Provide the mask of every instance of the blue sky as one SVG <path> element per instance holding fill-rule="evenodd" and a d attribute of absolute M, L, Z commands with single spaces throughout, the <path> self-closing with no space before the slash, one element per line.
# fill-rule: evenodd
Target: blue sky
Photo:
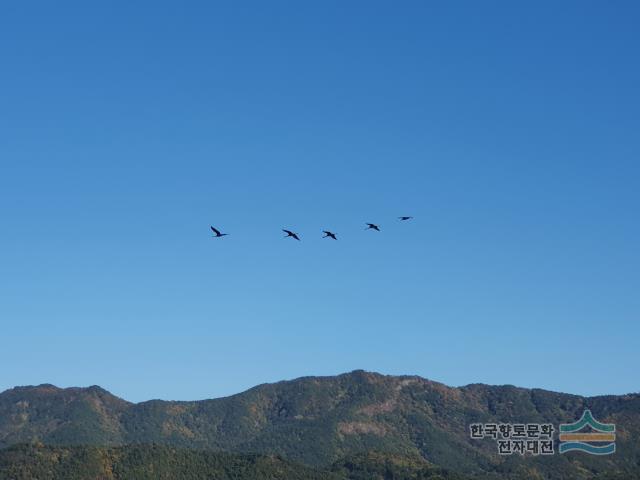
<path fill-rule="evenodd" d="M 62 386 L 98 384 L 128 399 L 198 399 L 232 394 L 256 384 L 309 375 L 331 375 L 359 368 L 391 374 L 416 374 L 455 386 L 477 382 L 538 387 L 587 395 L 638 391 L 640 294 L 640 200 L 640 67 L 638 62 L 640 9 L 636 2 L 181 2 L 77 2 L 7 2 L 0 6 L 0 323 L 0 390 L 16 385 L 52 383 Z M 302 243 L 282 238 L 281 227 L 301 233 Z M 210 238 L 210 223 L 231 234 L 223 239 Z M 324 227 L 338 232 L 339 242 L 321 239 Z M 383 232 L 364 231 L 364 222 L 379 222 Z M 414 215 L 413 222 L 397 223 L 397 215 Z"/>

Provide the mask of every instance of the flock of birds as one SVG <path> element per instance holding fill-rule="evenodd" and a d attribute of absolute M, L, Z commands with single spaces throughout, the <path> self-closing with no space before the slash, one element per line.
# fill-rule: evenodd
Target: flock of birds
<path fill-rule="evenodd" d="M 283 238 L 292 238 L 299 241 L 301 240 L 299 234 L 287 229 L 281 229 L 286 234 Z M 230 234 L 223 233 L 219 230 L 213 226 L 210 226 L 214 238 L 221 238 Z M 325 235 L 321 238 L 330 238 L 337 241 L 337 234 L 333 232 L 326 230 L 321 231 Z M 374 230 L 379 232 L 381 231 L 379 226 L 375 224 L 371 223 L 366 223 L 367 227 L 366 226 L 365 230 Z M 408 221 L 414 217 L 408 216 L 401 216 L 397 218 L 401 221 Z"/>

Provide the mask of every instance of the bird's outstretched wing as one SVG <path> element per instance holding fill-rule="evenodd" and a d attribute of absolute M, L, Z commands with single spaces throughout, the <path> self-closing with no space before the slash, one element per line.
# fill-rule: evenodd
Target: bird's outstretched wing
<path fill-rule="evenodd" d="M 281 230 L 287 234 L 287 237 L 291 237 L 297 240 L 301 240 L 300 239 L 297 234 L 291 231 L 286 229 L 283 229 Z"/>
<path fill-rule="evenodd" d="M 221 234 L 221 232 L 212 226 L 210 226 L 211 230 L 218 236 L 222 235 Z"/>

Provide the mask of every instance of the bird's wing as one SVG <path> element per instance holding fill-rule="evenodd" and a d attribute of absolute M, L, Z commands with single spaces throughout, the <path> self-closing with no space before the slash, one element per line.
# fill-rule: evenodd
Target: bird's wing
<path fill-rule="evenodd" d="M 217 235 L 220 235 L 221 232 L 217 230 L 217 229 L 212 226 L 210 227 L 213 232 Z"/>
<path fill-rule="evenodd" d="M 293 233 L 292 236 L 294 238 L 297 240 L 301 240 L 300 239 L 297 234 Z"/>
<path fill-rule="evenodd" d="M 293 231 L 292 233 L 291 231 L 284 229 L 281 230 L 289 235 L 293 235 Z"/>

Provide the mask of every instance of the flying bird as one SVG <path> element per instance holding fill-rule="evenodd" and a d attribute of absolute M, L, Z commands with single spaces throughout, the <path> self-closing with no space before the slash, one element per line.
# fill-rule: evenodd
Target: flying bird
<path fill-rule="evenodd" d="M 216 238 L 217 238 L 229 235 L 228 234 L 224 233 L 222 233 L 218 230 L 212 226 L 210 226 L 211 229 L 214 234 L 213 236 Z"/>
<path fill-rule="evenodd" d="M 323 231 L 324 234 L 323 238 L 327 238 L 329 237 L 335 240 L 337 240 L 336 234 L 329 231 Z"/>
<path fill-rule="evenodd" d="M 402 216 L 398 217 L 400 221 L 405 221 L 409 220 L 413 218 L 412 216 Z"/>
<path fill-rule="evenodd" d="M 291 237 L 299 241 L 300 241 L 300 239 L 297 234 L 289 230 L 283 229 L 281 230 L 287 234 L 285 237 L 286 238 Z"/>
<path fill-rule="evenodd" d="M 380 230 L 379 226 L 376 225 L 371 223 L 367 223 L 368 227 L 367 225 L 366 231 L 368 229 L 372 229 L 377 231 L 381 231 Z"/>

